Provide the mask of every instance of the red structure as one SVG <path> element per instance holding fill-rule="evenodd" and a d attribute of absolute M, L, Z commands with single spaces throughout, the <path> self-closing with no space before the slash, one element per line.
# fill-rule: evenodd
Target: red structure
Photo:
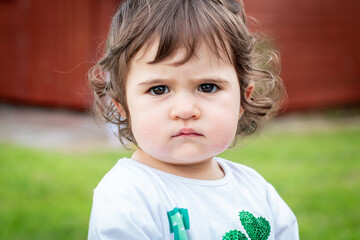
<path fill-rule="evenodd" d="M 261 21 L 266 32 L 273 38 L 276 48 L 280 51 L 282 60 L 282 76 L 285 82 L 289 98 L 288 110 L 297 109 L 332 107 L 347 104 L 360 104 L 360 1 L 356 0 L 340 1 L 294 0 L 290 1 L 284 0 L 246 0 L 245 4 L 249 13 Z"/>
<path fill-rule="evenodd" d="M 46 106 L 54 106 L 86 109 L 91 103 L 91 95 L 88 90 L 86 77 L 88 68 L 95 63 L 102 49 L 97 46 L 105 40 L 110 19 L 118 2 L 114 0 L 51 0 L 6 0 L 0 2 L 0 85 L 0 99 L 4 101 Z M 289 97 L 288 110 L 331 107 L 347 104 L 360 104 L 360 22 L 360 1 L 356 0 L 341 1 L 295 0 L 244 0 L 248 14 L 259 20 L 261 27 L 267 34 L 271 43 L 280 51 L 282 60 L 282 76 L 285 82 Z"/>
<path fill-rule="evenodd" d="M 87 85 L 87 72 L 90 66 L 96 62 L 96 54 L 98 46 L 105 39 L 110 18 L 117 1 L 85 0 L 53 0 L 49 1 L 43 0 L 9 0 L 0 2 L 1 17 L 0 22 L 1 35 L 0 40 L 0 51 L 1 55 L 0 64 L 0 98 L 8 101 L 39 105 L 78 108 L 87 108 L 91 102 L 91 97 Z"/>

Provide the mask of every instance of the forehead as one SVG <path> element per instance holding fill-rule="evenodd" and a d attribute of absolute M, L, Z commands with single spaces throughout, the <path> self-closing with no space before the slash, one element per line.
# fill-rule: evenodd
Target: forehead
<path fill-rule="evenodd" d="M 236 83 L 238 82 L 235 68 L 230 61 L 229 62 L 225 56 L 220 58 L 215 54 L 204 44 L 200 45 L 198 49 L 189 60 L 183 63 L 179 64 L 186 55 L 186 51 L 184 48 L 180 48 L 172 55 L 157 63 L 151 63 L 155 58 L 158 48 L 158 43 L 154 42 L 154 44 L 138 52 L 133 58 L 130 64 L 126 82 L 127 90 L 129 86 L 134 86 L 141 85 L 145 82 L 153 82 L 153 80 L 163 80 L 181 83 L 188 83 L 200 80 L 209 79 L 221 79 Z"/>
<path fill-rule="evenodd" d="M 154 40 L 143 45 L 143 46 L 133 57 L 130 62 L 130 66 L 141 64 L 155 65 L 158 63 L 162 63 L 163 65 L 176 66 L 180 66 L 189 62 L 196 61 L 209 62 L 207 63 L 214 62 L 232 64 L 232 62 L 229 57 L 229 53 L 225 50 L 221 50 L 220 47 L 215 51 L 210 47 L 203 42 L 198 45 L 196 49 L 189 50 L 187 47 L 182 46 L 169 53 L 164 56 L 161 56 L 162 60 L 160 61 L 156 61 L 159 56 L 159 40 Z"/>

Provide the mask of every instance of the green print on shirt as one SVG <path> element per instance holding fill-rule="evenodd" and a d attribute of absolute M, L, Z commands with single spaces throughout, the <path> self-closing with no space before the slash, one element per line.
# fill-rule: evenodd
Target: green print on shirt
<path fill-rule="evenodd" d="M 175 234 L 174 235 L 174 240 L 187 240 L 187 236 L 185 230 L 190 228 L 190 225 L 188 211 L 187 209 L 183 209 L 181 208 L 179 209 L 175 207 L 172 211 L 167 212 L 170 228 L 170 232 Z"/>
<path fill-rule="evenodd" d="M 262 217 L 257 218 L 252 214 L 246 211 L 241 211 L 239 214 L 240 220 L 246 232 L 250 238 L 252 240 L 265 240 L 269 237 L 271 229 L 269 222 L 264 218 Z M 240 231 L 236 230 L 232 230 L 228 232 L 223 236 L 223 240 L 245 240 L 249 239 L 245 236 L 245 234 Z"/>

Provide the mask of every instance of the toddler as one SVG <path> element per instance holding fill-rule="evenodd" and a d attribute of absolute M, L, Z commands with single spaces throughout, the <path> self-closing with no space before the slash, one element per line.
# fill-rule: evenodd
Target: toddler
<path fill-rule="evenodd" d="M 251 168 L 216 157 L 236 142 L 237 137 L 253 134 L 262 120 L 275 111 L 284 92 L 282 83 L 275 70 L 277 56 L 270 51 L 258 51 L 256 38 L 248 31 L 243 3 L 233 0 L 123 0 L 113 18 L 104 56 L 90 72 L 90 81 L 95 93 L 95 109 L 108 121 L 117 125 L 120 141 L 124 144 L 132 144 L 137 147 L 131 158 L 122 158 L 106 175 L 95 189 L 89 228 L 88 239 L 161 240 L 197 240 L 214 239 L 289 240 L 298 239 L 298 228 L 295 216 L 273 187 Z"/>

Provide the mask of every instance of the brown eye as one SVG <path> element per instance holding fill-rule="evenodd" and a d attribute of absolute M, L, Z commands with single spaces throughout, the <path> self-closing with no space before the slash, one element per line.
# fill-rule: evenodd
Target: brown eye
<path fill-rule="evenodd" d="M 163 85 L 159 86 L 157 86 L 150 88 L 149 93 L 152 95 L 161 95 L 169 92 L 169 90 L 167 86 Z"/>
<path fill-rule="evenodd" d="M 200 92 L 209 93 L 213 93 L 217 91 L 218 91 L 219 88 L 214 84 L 210 84 L 206 83 L 207 84 L 201 84 L 198 89 Z"/>

